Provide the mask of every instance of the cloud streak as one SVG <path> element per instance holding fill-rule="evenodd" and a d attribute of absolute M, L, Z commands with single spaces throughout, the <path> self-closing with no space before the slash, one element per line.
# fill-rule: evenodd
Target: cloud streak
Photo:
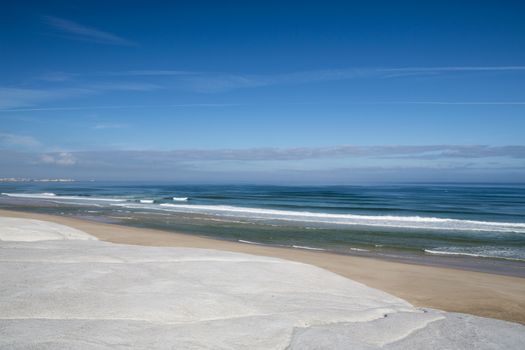
<path fill-rule="evenodd" d="M 72 88 L 50 89 L 32 89 L 22 88 L 0 87 L 0 109 L 9 109 L 21 107 L 32 106 L 44 102 L 63 99 L 78 96 L 87 93 L 89 90 L 82 88 Z"/>
<path fill-rule="evenodd" d="M 124 46 L 138 46 L 138 44 L 134 42 L 111 33 L 77 23 L 73 21 L 51 16 L 43 16 L 45 23 L 54 28 L 68 35 L 67 37 L 73 39 L 98 43 L 102 44 Z"/>
<path fill-rule="evenodd" d="M 365 68 L 330 70 L 320 70 L 274 74 L 240 74 L 171 70 L 139 70 L 108 72 L 100 72 L 92 74 L 49 72 L 39 79 L 47 82 L 49 87 L 43 88 L 37 84 L 37 88 L 0 87 L 0 111 L 7 110 L 11 112 L 63 110 L 144 108 L 197 107 L 209 107 L 240 105 L 235 103 L 231 104 L 209 104 L 205 103 L 187 104 L 129 105 L 121 106 L 91 106 L 69 107 L 52 106 L 35 108 L 41 104 L 51 101 L 75 98 L 87 95 L 113 91 L 146 92 L 162 89 L 168 91 L 179 90 L 207 94 L 228 92 L 234 90 L 264 87 L 308 84 L 359 79 L 396 79 L 407 76 L 433 76 L 441 74 L 454 74 L 476 72 L 480 73 L 491 72 L 509 72 L 525 74 L 525 66 L 477 66 L 378 68 Z M 413 101 L 407 100 L 383 101 L 347 101 L 333 104 L 356 105 L 432 105 L 455 106 L 482 105 L 499 106 L 524 106 L 525 101 L 516 100 L 506 101 Z"/>
<path fill-rule="evenodd" d="M 0 113 L 13 112 L 27 112 L 50 111 L 69 111 L 84 110 L 127 109 L 143 109 L 166 108 L 194 108 L 204 107 L 202 108 L 211 107 L 223 107 L 238 106 L 241 104 L 211 103 L 190 103 L 186 104 L 179 104 L 145 105 L 117 105 L 95 106 L 63 106 L 35 108 L 24 108 L 6 109 L 2 109 L 0 104 Z"/>
<path fill-rule="evenodd" d="M 21 147 L 24 148 L 32 148 L 41 146 L 41 143 L 35 138 L 31 136 L 7 133 L 0 132 L 0 146 L 8 148 L 14 147 L 17 148 Z"/>
<path fill-rule="evenodd" d="M 465 159 L 500 158 L 525 159 L 525 146 L 518 145 L 510 146 L 497 146 L 473 145 L 469 146 L 459 145 L 388 146 L 362 146 L 342 145 L 342 146 L 310 148 L 306 147 L 284 148 L 219 149 L 213 150 L 192 149 L 161 151 L 154 150 L 120 151 L 94 151 L 70 152 L 80 162 L 84 161 L 91 162 L 120 162 L 124 161 L 130 164 L 154 165 L 159 164 L 165 165 L 188 161 L 284 161 L 339 158 L 375 158 L 379 159 L 390 158 L 417 159 Z M 49 153 L 50 156 L 55 156 L 60 153 Z"/>
<path fill-rule="evenodd" d="M 164 77 L 170 79 L 183 89 L 203 93 L 212 93 L 225 92 L 238 89 L 264 87 L 278 85 L 290 85 L 371 78 L 382 79 L 388 79 L 415 76 L 431 76 L 447 74 L 500 72 L 525 72 L 525 66 L 516 65 L 512 66 L 459 66 L 437 67 L 389 67 L 316 70 L 284 73 L 280 74 L 240 74 L 167 70 L 142 70 L 115 72 L 106 72 L 107 75 L 156 77 Z"/>
<path fill-rule="evenodd" d="M 160 88 L 158 85 L 149 83 L 119 82 L 109 83 L 81 84 L 76 87 L 52 88 L 48 89 L 40 88 L 24 88 L 0 87 L 0 111 L 8 112 L 23 111 L 50 110 L 65 110 L 70 107 L 60 108 L 22 108 L 29 107 L 57 100 L 62 100 L 81 97 L 107 92 L 116 91 L 145 92 L 156 90 Z M 97 109 L 90 107 L 86 107 L 82 109 Z"/>
<path fill-rule="evenodd" d="M 120 129 L 128 127 L 128 125 L 127 124 L 109 123 L 101 123 L 93 126 L 92 129 L 98 130 L 113 129 Z"/>
<path fill-rule="evenodd" d="M 40 157 L 40 162 L 46 164 L 52 164 L 62 166 L 70 166 L 76 164 L 77 161 L 75 157 L 71 153 L 67 152 L 59 152 L 61 153 L 47 154 L 42 154 Z"/>
<path fill-rule="evenodd" d="M 22 152 L 8 149 L 0 151 L 0 177 L 70 177 L 78 179 L 96 179 L 165 180 L 189 183 L 203 182 L 207 183 L 236 182 L 265 183 L 289 181 L 293 183 L 349 183 L 356 181 L 522 181 L 525 170 L 525 146 L 520 145 L 495 147 L 478 145 L 368 146 L 346 146 L 308 148 L 304 147 L 284 148 L 223 149 L 213 150 L 193 149 L 161 151 L 140 150 L 134 151 L 97 151 Z M 392 163 L 391 158 L 399 159 Z"/>

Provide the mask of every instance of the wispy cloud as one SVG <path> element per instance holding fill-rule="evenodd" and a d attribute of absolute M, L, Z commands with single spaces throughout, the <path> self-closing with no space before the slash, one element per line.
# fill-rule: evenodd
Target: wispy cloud
<path fill-rule="evenodd" d="M 228 74 L 206 75 L 198 74 L 192 77 L 182 77 L 183 85 L 187 88 L 199 92 L 219 92 L 245 88 L 251 88 L 278 85 L 289 85 L 313 83 L 370 78 L 383 79 L 399 78 L 409 76 L 422 76 L 446 74 L 453 74 L 471 72 L 507 72 L 512 71 L 525 72 L 525 66 L 497 66 L 467 67 L 416 67 L 394 68 L 373 68 L 351 69 L 318 70 L 269 75 L 246 75 Z"/>
<path fill-rule="evenodd" d="M 39 80 L 50 82 L 63 82 L 68 81 L 75 77 L 78 74 L 73 74 L 60 71 L 50 71 L 44 73 L 38 77 L 36 78 Z"/>
<path fill-rule="evenodd" d="M 389 79 L 416 76 L 433 76 L 446 74 L 500 72 L 525 72 L 525 66 L 515 65 L 513 66 L 459 66 L 437 67 L 386 67 L 339 69 L 332 69 L 305 71 L 276 74 L 241 74 L 170 70 L 153 70 L 155 69 L 115 72 L 106 72 L 107 75 L 136 76 L 153 77 L 157 78 L 162 77 L 171 78 L 178 87 L 195 92 L 207 93 L 224 92 L 237 89 L 261 87 L 279 85 L 288 85 L 314 83 L 333 81 L 370 78 L 383 79 Z"/>
<path fill-rule="evenodd" d="M 237 106 L 240 104 L 232 104 L 210 103 L 189 103 L 187 104 L 172 104 L 150 105 L 117 105 L 95 106 L 69 106 L 65 107 L 57 106 L 53 107 L 31 108 L 24 108 L 2 109 L 0 105 L 0 113 L 5 112 L 3 113 L 24 112 L 51 111 L 68 111 L 83 110 L 126 109 L 144 109 L 167 108 L 196 108 L 219 107 Z"/>
<path fill-rule="evenodd" d="M 127 124 L 111 123 L 100 123 L 93 126 L 92 129 L 98 130 L 111 129 L 120 129 L 128 127 L 128 125 Z"/>
<path fill-rule="evenodd" d="M 110 163 L 124 161 L 135 164 L 170 164 L 189 161 L 207 162 L 222 161 L 294 161 L 322 159 L 395 159 L 438 160 L 500 158 L 525 160 L 525 145 L 492 146 L 482 145 L 392 145 L 366 146 L 340 145 L 339 146 L 323 147 L 260 148 L 230 149 L 211 149 L 141 150 L 119 150 L 83 151 L 67 152 L 68 158 L 63 151 L 46 153 L 48 163 L 53 163 L 52 159 L 73 158 L 77 160 L 90 162 L 106 160 Z M 0 133 L 0 143 L 27 146 L 39 146 L 40 142 L 30 136 Z M 96 130 L 126 128 L 128 124 L 107 123 L 99 123 L 91 127 Z"/>
<path fill-rule="evenodd" d="M 78 96 L 89 92 L 89 90 L 82 88 L 72 88 L 50 89 L 30 89 L 22 88 L 0 87 L 0 109 L 8 109 L 31 106 L 44 102 L 63 99 Z"/>
<path fill-rule="evenodd" d="M 156 90 L 162 88 L 158 84 L 138 82 L 98 82 L 100 83 L 86 84 L 84 88 L 89 88 L 94 90 L 101 91 L 107 90 L 108 91 L 149 91 Z"/>
<path fill-rule="evenodd" d="M 401 154 L 393 155 L 393 158 L 427 159 L 427 160 L 448 158 L 449 159 L 459 158 L 466 159 L 493 158 L 506 158 L 525 159 L 525 146 L 520 145 L 502 146 L 494 147 L 483 145 L 472 145 L 470 146 L 443 146 L 432 151 L 412 154 Z"/>
<path fill-rule="evenodd" d="M 32 111 L 43 110 L 56 110 L 79 109 L 75 107 L 53 108 L 23 108 L 33 106 L 52 101 L 68 99 L 114 91 L 130 91 L 145 92 L 155 90 L 160 88 L 158 85 L 149 83 L 119 82 L 112 82 L 108 83 L 103 83 L 81 84 L 75 87 L 53 88 L 24 88 L 0 87 L 0 112 Z M 87 107 L 83 109 L 97 109 L 92 107 Z"/>
<path fill-rule="evenodd" d="M 185 149 L 166 151 L 139 150 L 135 151 L 115 150 L 96 151 L 24 152 L 6 149 L 0 152 L 0 176 L 93 178 L 100 179 L 155 179 L 190 182 L 277 182 L 290 181 L 294 183 L 314 182 L 335 183 L 348 183 L 355 180 L 364 181 L 522 181 L 525 170 L 525 145 L 493 147 L 480 145 L 467 146 L 459 145 L 424 145 L 420 146 L 343 146 L 308 148 L 304 147 L 292 148 L 224 149 L 213 150 Z M 400 158 L 394 162 L 388 158 Z"/>
<path fill-rule="evenodd" d="M 429 105 L 510 105 L 525 105 L 525 101 L 396 101 L 384 102 L 381 101 L 377 102 L 370 102 L 370 104 L 413 104 L 418 105 L 416 104 Z"/>
<path fill-rule="evenodd" d="M 115 76 L 183 76 L 201 74 L 198 72 L 193 71 L 173 70 L 127 70 L 129 71 L 123 71 L 103 72 L 99 73 L 102 75 Z"/>
<path fill-rule="evenodd" d="M 186 149 L 162 151 L 157 150 L 97 151 L 71 152 L 77 159 L 88 161 L 127 162 L 131 164 L 153 165 L 158 164 L 168 165 L 179 162 L 190 161 L 283 161 L 336 158 L 374 158 L 378 159 L 389 158 L 422 159 L 463 159 L 502 158 L 525 159 L 525 146 L 520 145 L 506 146 L 464 145 L 432 145 L 410 146 L 397 145 L 391 146 L 364 146 L 342 145 L 341 146 L 325 147 L 265 148 L 233 149 L 217 149 L 213 150 L 191 149 Z M 49 153 L 53 156 L 60 153 Z"/>
<path fill-rule="evenodd" d="M 102 44 L 125 46 L 139 46 L 136 42 L 126 39 L 111 33 L 77 23 L 73 21 L 51 16 L 43 16 L 44 21 L 51 26 L 66 34 L 68 38 L 85 41 L 94 42 Z"/>
<path fill-rule="evenodd" d="M 404 76 L 420 76 L 446 74 L 497 72 L 518 74 L 525 74 L 525 66 L 476 66 L 420 67 L 362 68 L 330 70 L 319 70 L 273 74 L 239 74 L 173 70 L 139 70 L 108 72 L 101 72 L 90 74 L 55 72 L 47 73 L 37 79 L 36 88 L 0 87 L 0 110 L 14 112 L 54 110 L 144 108 L 195 107 L 215 107 L 230 106 L 239 104 L 210 104 L 204 103 L 184 104 L 132 105 L 63 107 L 51 106 L 36 108 L 41 104 L 51 101 L 74 98 L 81 96 L 116 91 L 147 92 L 161 89 L 166 90 L 183 90 L 198 93 L 218 93 L 241 89 L 287 85 L 311 84 L 316 83 L 357 79 L 398 79 Z M 386 101 L 357 101 L 333 102 L 337 104 L 418 105 L 489 105 L 498 106 L 525 105 L 525 101 L 516 100 L 510 101 L 433 101 L 429 100 L 421 101 Z M 42 79 L 46 81 L 49 87 L 41 88 Z"/>
<path fill-rule="evenodd" d="M 4 133 L 0 132 L 0 147 L 11 148 L 30 148 L 39 147 L 41 144 L 37 139 L 31 136 L 25 135 L 16 134 L 8 133 Z"/>
<path fill-rule="evenodd" d="M 76 164 L 77 161 L 73 154 L 72 154 L 68 152 L 59 152 L 61 153 L 49 154 L 45 154 L 41 155 L 40 160 L 41 163 L 48 164 L 54 164 L 64 166 L 70 166 Z"/>

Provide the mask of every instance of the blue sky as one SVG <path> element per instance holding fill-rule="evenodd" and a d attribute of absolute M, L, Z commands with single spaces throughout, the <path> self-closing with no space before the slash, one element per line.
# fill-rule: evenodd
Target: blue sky
<path fill-rule="evenodd" d="M 71 177 L 86 179 L 166 180 L 180 182 L 330 183 L 413 181 L 522 182 L 525 177 L 525 49 L 524 3 L 520 1 L 466 1 L 412 2 L 407 1 L 337 2 L 193 2 L 186 4 L 149 1 L 18 1 L 1 5 L 0 20 L 4 24 L 0 37 L 0 177 Z"/>

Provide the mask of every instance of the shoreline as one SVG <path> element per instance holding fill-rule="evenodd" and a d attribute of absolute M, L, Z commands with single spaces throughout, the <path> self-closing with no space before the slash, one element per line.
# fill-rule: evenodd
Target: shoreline
<path fill-rule="evenodd" d="M 525 278 L 450 268 L 384 260 L 371 257 L 364 257 L 336 254 L 324 251 L 303 250 L 226 241 L 194 235 L 112 224 L 108 224 L 61 216 L 4 210 L 0 210 L 0 216 L 36 219 L 59 223 L 76 228 L 92 235 L 101 240 L 120 244 L 201 248 L 238 252 L 262 256 L 269 256 L 314 265 L 401 298 L 418 307 L 426 307 L 439 309 L 451 312 L 458 312 L 500 319 L 525 324 Z"/>
<path fill-rule="evenodd" d="M 191 227 L 187 228 L 175 228 L 170 225 L 169 221 L 153 219 L 153 215 L 160 215 L 164 218 L 165 214 L 152 211 L 151 213 L 137 212 L 128 216 L 116 213 L 101 216 L 60 212 L 56 210 L 34 210 L 39 207 L 28 209 L 26 203 L 11 205 L 2 202 L 2 198 L 0 195 L 0 210 L 30 213 L 78 219 L 97 223 L 118 225 L 135 228 L 149 229 L 172 233 L 179 233 L 214 240 L 279 248 L 300 249 L 315 251 L 324 251 L 331 254 L 369 258 L 387 261 L 418 265 L 440 267 L 454 269 L 525 278 L 525 260 L 501 257 L 477 256 L 469 256 L 469 254 L 443 253 L 430 253 L 425 249 L 393 247 L 381 248 L 366 246 L 358 243 L 338 249 L 340 247 L 310 245 L 304 242 L 294 244 L 285 241 L 265 242 L 263 236 L 261 241 L 256 239 L 244 240 L 244 230 L 234 228 L 226 233 L 219 231 L 215 231 L 216 227 L 211 227 L 195 229 Z M 204 214 L 204 220 L 208 220 Z M 46 209 L 49 207 L 41 206 Z"/>

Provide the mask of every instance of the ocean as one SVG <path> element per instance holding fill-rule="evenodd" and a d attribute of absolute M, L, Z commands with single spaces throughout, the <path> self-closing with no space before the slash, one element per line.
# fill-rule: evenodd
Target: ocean
<path fill-rule="evenodd" d="M 181 232 L 240 242 L 246 244 L 260 244 L 355 255 L 369 256 L 420 263 L 452 266 L 525 276 L 525 185 L 467 184 L 401 184 L 338 186 L 266 186 L 244 185 L 178 185 L 162 183 L 88 182 L 50 183 L 19 182 L 0 184 L 0 208 L 61 215 L 111 223 Z"/>

